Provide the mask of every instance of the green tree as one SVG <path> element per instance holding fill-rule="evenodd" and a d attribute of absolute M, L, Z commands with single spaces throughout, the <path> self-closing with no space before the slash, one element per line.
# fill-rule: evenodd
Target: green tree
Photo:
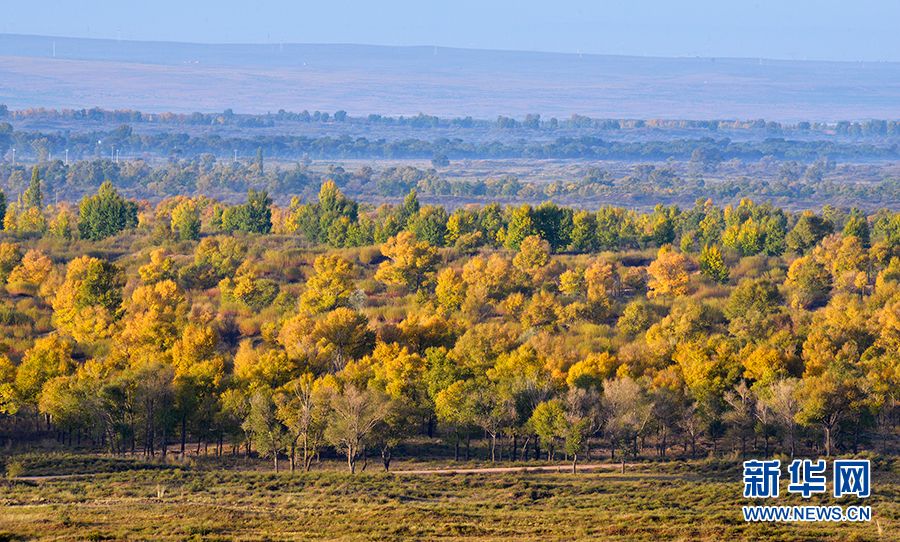
<path fill-rule="evenodd" d="M 249 415 L 242 426 L 253 435 L 260 454 L 273 457 L 275 472 L 279 472 L 278 455 L 284 450 L 285 428 L 278 416 L 273 391 L 265 387 L 261 387 L 251 396 Z"/>
<path fill-rule="evenodd" d="M 138 207 L 136 202 L 125 200 L 116 192 L 111 183 L 107 181 L 100 186 L 98 194 L 90 197 L 85 196 L 79 207 L 80 212 L 79 233 L 81 237 L 97 241 L 119 233 L 126 229 L 137 226 L 137 215 Z"/>
<path fill-rule="evenodd" d="M 32 171 L 31 183 L 27 191 L 23 193 L 22 200 L 25 210 L 34 207 L 42 208 L 42 196 L 40 174 L 37 164 L 35 165 Z"/>
<path fill-rule="evenodd" d="M 787 246 L 799 254 L 803 254 L 809 251 L 823 239 L 833 231 L 833 226 L 831 222 L 821 217 L 810 211 L 805 211 L 794 227 L 786 237 L 786 242 Z"/>
<path fill-rule="evenodd" d="M 730 274 L 729 270 L 723 259 L 720 251 L 718 247 L 714 245 L 710 246 L 708 245 L 704 247 L 699 260 L 699 265 L 702 273 L 710 278 L 714 281 L 723 284 L 728 282 Z"/>
<path fill-rule="evenodd" d="M 795 260 L 788 270 L 788 277 L 787 284 L 793 287 L 792 306 L 805 309 L 824 304 L 832 288 L 832 275 L 824 265 L 808 256 L 804 256 Z"/>
<path fill-rule="evenodd" d="M 186 199 L 175 208 L 172 213 L 172 230 L 178 232 L 181 240 L 199 240 L 200 236 L 201 223 L 199 206 L 197 202 L 189 199 Z"/>
<path fill-rule="evenodd" d="M 506 248 L 513 250 L 519 250 L 522 241 L 527 237 L 536 234 L 533 217 L 534 213 L 532 208 L 529 204 L 524 204 L 520 207 L 513 209 L 508 226 L 505 243 Z"/>
<path fill-rule="evenodd" d="M 303 454 L 302 463 L 304 471 L 309 471 L 314 457 L 316 456 L 323 441 L 330 407 L 330 389 L 322 385 L 321 380 L 316 381 L 311 373 L 305 373 L 285 386 L 285 392 L 278 396 L 278 417 L 291 433 L 290 448 L 291 473 L 295 471 L 295 449 L 299 441 Z"/>
<path fill-rule="evenodd" d="M 535 408 L 529 421 L 529 425 L 541 440 L 541 444 L 547 451 L 547 461 L 553 460 L 555 450 L 560 440 L 564 439 L 568 430 L 568 425 L 564 406 L 561 401 L 555 399 L 548 401 L 542 402 Z"/>
<path fill-rule="evenodd" d="M 246 221 L 242 229 L 250 232 L 259 233 L 269 233 L 272 227 L 271 216 L 271 208 L 272 201 L 268 196 L 267 190 L 256 191 L 251 188 L 248 192 L 248 197 L 246 207 Z"/>

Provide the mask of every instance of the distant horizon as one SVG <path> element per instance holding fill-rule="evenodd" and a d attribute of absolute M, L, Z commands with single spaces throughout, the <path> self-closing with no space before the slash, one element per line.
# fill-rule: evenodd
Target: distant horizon
<path fill-rule="evenodd" d="M 831 122 L 900 119 L 900 63 L 765 59 L 742 57 L 675 57 L 526 51 L 434 46 L 310 43 L 244 44 L 214 44 L 15 34 L 1 34 L 0 39 L 0 101 L 10 108 L 87 109 L 94 107 L 182 113 L 232 110 L 255 115 L 278 111 L 346 111 L 349 115 L 374 114 L 411 117 L 421 112 L 441 117 L 520 118 L 529 113 L 565 119 L 575 114 L 598 118 L 625 119 L 765 119 L 783 123 L 806 121 Z"/>
<path fill-rule="evenodd" d="M 93 37 L 0 32 L 0 37 L 16 37 L 105 42 L 151 44 L 166 44 L 192 46 L 227 47 L 331 46 L 366 47 L 392 49 L 429 49 L 483 52 L 543 54 L 552 55 L 606 57 L 671 60 L 686 59 L 733 60 L 780 62 L 859 64 L 900 64 L 900 57 L 896 60 L 859 60 L 803 59 L 748 56 L 734 56 L 682 55 L 674 56 L 639 54 L 555 51 L 550 50 L 517 49 L 482 47 L 450 46 L 427 44 L 396 45 L 360 42 L 299 42 L 295 41 L 273 42 L 211 42 L 147 39 L 129 39 L 102 37 Z M 17 56 L 4 54 L 0 47 L 0 56 Z"/>

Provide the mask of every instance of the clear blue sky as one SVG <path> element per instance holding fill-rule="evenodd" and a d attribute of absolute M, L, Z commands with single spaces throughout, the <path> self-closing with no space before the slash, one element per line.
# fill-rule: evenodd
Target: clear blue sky
<path fill-rule="evenodd" d="M 629 0 L 521 0 L 514 2 L 464 0 L 436 3 L 419 0 L 332 0 L 328 1 L 262 0 L 253 3 L 230 0 L 157 0 L 137 3 L 120 0 L 90 0 L 81 3 L 64 0 L 31 0 L 10 2 L 0 8 L 0 33 L 205 43 L 343 43 L 386 45 L 433 45 L 449 47 L 662 56 L 693 56 L 866 61 L 900 61 L 900 3 L 883 0 Z"/>

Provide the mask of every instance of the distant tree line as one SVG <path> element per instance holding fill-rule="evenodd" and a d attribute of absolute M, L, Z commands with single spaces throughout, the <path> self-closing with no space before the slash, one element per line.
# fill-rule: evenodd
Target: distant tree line
<path fill-rule="evenodd" d="M 733 130 L 773 134 L 790 133 L 826 132 L 859 137 L 900 135 L 900 120 L 871 119 L 863 122 L 845 120 L 833 123 L 802 121 L 792 124 L 762 119 L 736 120 L 718 120 L 626 119 L 594 118 L 577 114 L 565 119 L 545 118 L 536 113 L 527 114 L 521 119 L 498 115 L 496 119 L 476 119 L 471 116 L 446 118 L 420 113 L 416 115 L 395 117 L 373 113 L 355 118 L 342 109 L 334 112 L 310 111 L 292 112 L 281 109 L 276 113 L 258 114 L 237 114 L 230 108 L 218 113 L 148 113 L 132 110 L 107 110 L 97 107 L 86 109 L 60 109 L 32 108 L 10 111 L 6 105 L 0 103 L 0 116 L 21 119 L 39 118 L 104 123 L 151 123 L 211 126 L 222 125 L 255 128 L 275 127 L 278 123 L 347 123 L 366 125 L 406 126 L 414 128 L 446 128 L 450 127 L 516 130 L 560 130 L 583 129 L 608 131 L 646 129 L 662 129 L 703 130 L 714 132 L 721 130 Z"/>
<path fill-rule="evenodd" d="M 772 137 L 759 141 L 733 141 L 728 138 L 715 139 L 710 137 L 664 141 L 610 141 L 595 136 L 561 137 L 545 142 L 505 142 L 500 140 L 477 142 L 443 138 L 433 140 L 411 139 L 392 141 L 349 136 L 312 138 L 307 136 L 285 135 L 256 136 L 252 138 L 223 138 L 215 134 L 192 136 L 182 133 L 135 134 L 131 125 L 124 124 L 112 131 L 69 134 L 15 131 L 9 123 L 0 123 L 0 155 L 11 161 L 10 152 L 15 149 L 20 160 L 46 161 L 52 157 L 60 158 L 66 151 L 71 159 L 97 158 L 152 153 L 173 158 L 194 157 L 207 153 L 219 158 L 230 158 L 235 152 L 243 156 L 255 154 L 260 147 L 266 156 L 284 159 L 296 159 L 306 156 L 319 159 L 338 158 L 410 158 L 427 159 L 442 157 L 450 160 L 463 159 L 498 158 L 630 160 L 665 160 L 669 158 L 714 163 L 734 159 L 754 161 L 769 155 L 781 160 L 813 161 L 824 158 L 831 160 L 894 160 L 900 156 L 897 145 L 880 146 L 870 143 L 849 143 L 823 140 L 803 141 Z"/>
<path fill-rule="evenodd" d="M 744 198 L 773 201 L 793 208 L 820 207 L 826 203 L 873 208 L 891 205 L 900 198 L 900 178 L 880 172 L 870 175 L 843 166 L 838 172 L 834 161 L 818 160 L 809 165 L 794 160 L 781 162 L 769 155 L 758 163 L 738 167 L 736 175 L 725 174 L 726 180 L 708 181 L 703 178 L 703 171 L 715 171 L 717 162 L 705 162 L 696 156 L 679 168 L 639 163 L 624 171 L 610 171 L 589 162 L 584 164 L 580 177 L 537 183 L 502 174 L 479 180 L 447 180 L 437 169 L 408 166 L 392 166 L 379 170 L 366 166 L 350 172 L 332 163 L 314 171 L 304 159 L 291 167 L 263 167 L 261 156 L 243 161 L 217 160 L 213 154 L 207 153 L 190 159 L 173 160 L 166 164 L 153 167 L 142 159 L 116 162 L 106 159 L 73 162 L 68 165 L 57 159 L 37 165 L 47 202 L 79 199 L 107 182 L 130 196 L 142 198 L 156 198 L 201 192 L 220 199 L 235 201 L 250 189 L 265 190 L 275 199 L 286 203 L 294 195 L 305 201 L 315 198 L 322 183 L 332 182 L 345 193 L 365 199 L 380 198 L 402 198 L 412 190 L 430 198 L 494 199 L 540 201 L 547 199 L 571 201 L 595 198 L 601 203 L 652 206 L 643 202 L 691 203 L 698 198 L 711 198 L 718 203 L 732 203 Z M 33 166 L 0 164 L 0 188 L 15 198 L 27 190 Z M 734 163 L 721 166 L 734 169 Z"/>

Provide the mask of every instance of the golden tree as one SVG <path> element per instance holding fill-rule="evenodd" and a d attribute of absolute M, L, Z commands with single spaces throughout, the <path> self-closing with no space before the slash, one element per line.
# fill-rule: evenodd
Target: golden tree
<path fill-rule="evenodd" d="M 381 252 L 391 261 L 386 261 L 381 264 L 375 276 L 376 279 L 386 282 L 403 284 L 415 290 L 421 288 L 435 271 L 438 259 L 436 249 L 424 241 L 417 242 L 411 232 L 404 231 L 389 239 L 382 245 Z"/>
<path fill-rule="evenodd" d="M 648 297 L 667 296 L 675 297 L 686 295 L 688 290 L 689 277 L 687 269 L 689 260 L 681 254 L 673 252 L 671 245 L 665 245 L 659 249 L 657 259 L 648 266 L 648 272 L 650 276 Z"/>

